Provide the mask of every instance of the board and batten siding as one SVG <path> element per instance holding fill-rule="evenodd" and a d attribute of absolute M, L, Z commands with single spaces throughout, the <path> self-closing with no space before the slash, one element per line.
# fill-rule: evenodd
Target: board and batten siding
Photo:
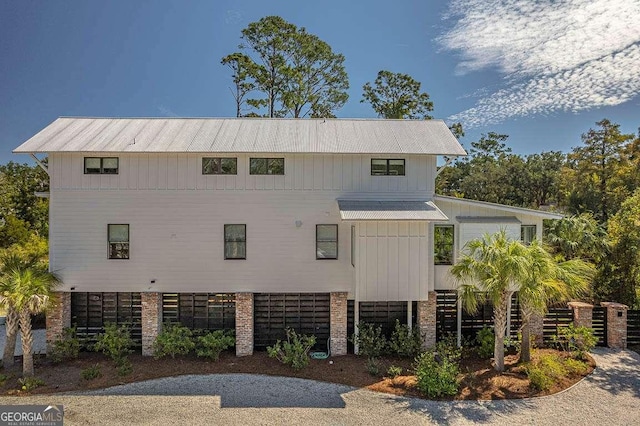
<path fill-rule="evenodd" d="M 441 224 L 454 224 L 454 261 L 459 257 L 467 242 L 473 239 L 481 237 L 486 233 L 498 232 L 501 228 L 505 228 L 509 237 L 520 240 L 520 225 L 536 225 L 537 238 L 542 239 L 543 220 L 541 217 L 525 213 L 515 213 L 472 204 L 464 204 L 438 199 L 436 204 L 450 220 Z M 453 290 L 457 288 L 458 284 L 449 272 L 450 265 L 435 265 L 435 290 Z M 479 217 L 484 216 L 495 217 L 504 216 L 510 218 L 516 217 L 522 224 L 512 223 L 508 219 L 503 223 L 498 222 L 484 223 L 460 223 L 455 218 L 459 216 L 472 216 Z"/>
<path fill-rule="evenodd" d="M 389 221 L 378 221 L 376 222 L 360 222 L 356 225 L 357 263 L 357 300 L 362 301 L 391 301 L 424 300 L 428 298 L 430 246 L 429 229 L 427 222 Z"/>
<path fill-rule="evenodd" d="M 346 154 L 327 155 L 322 154 L 216 154 L 160 153 L 124 153 L 117 155 L 113 153 L 52 153 L 49 158 L 52 190 L 266 190 L 333 191 L 344 193 L 374 193 L 381 196 L 385 194 L 412 193 L 417 197 L 432 197 L 434 190 L 434 171 L 436 167 L 436 156 L 407 155 L 403 156 Z M 279 176 L 249 175 L 249 161 L 250 157 L 285 157 L 285 174 Z M 84 175 L 84 160 L 85 156 L 106 157 L 118 156 L 119 160 L 119 173 L 115 175 Z M 234 157 L 238 158 L 237 175 L 202 175 L 202 157 Z M 371 176 L 371 158 L 405 158 L 406 176 Z"/>

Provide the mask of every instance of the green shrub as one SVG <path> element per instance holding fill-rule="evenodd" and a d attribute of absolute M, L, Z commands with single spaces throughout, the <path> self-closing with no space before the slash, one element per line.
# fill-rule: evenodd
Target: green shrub
<path fill-rule="evenodd" d="M 117 370 L 118 375 L 121 376 L 125 376 L 129 374 L 133 371 L 133 367 L 131 363 L 128 359 L 127 359 L 122 362 L 122 363 L 118 365 Z"/>
<path fill-rule="evenodd" d="M 18 379 L 20 386 L 22 391 L 26 392 L 30 392 L 41 386 L 45 386 L 45 382 L 41 379 L 34 377 L 31 376 Z"/>
<path fill-rule="evenodd" d="M 477 350 L 478 355 L 482 358 L 490 358 L 493 356 L 495 347 L 495 337 L 493 329 L 485 326 L 477 332 L 476 337 L 476 341 L 478 345 Z"/>
<path fill-rule="evenodd" d="M 380 326 L 376 327 L 372 324 L 361 321 L 358 324 L 358 333 L 353 335 L 351 340 L 358 348 L 358 353 L 369 358 L 377 358 L 384 352 L 387 346 L 386 338 L 382 334 L 382 330 Z"/>
<path fill-rule="evenodd" d="M 166 356 L 170 356 L 174 359 L 176 355 L 186 355 L 195 348 L 195 344 L 192 338 L 193 333 L 189 328 L 181 326 L 180 324 L 165 323 L 162 330 L 158 335 L 153 343 L 154 357 L 158 359 Z"/>
<path fill-rule="evenodd" d="M 62 336 L 54 342 L 53 347 L 47 354 L 54 362 L 60 362 L 65 360 L 78 358 L 80 349 L 80 342 L 77 336 L 77 328 L 75 327 L 65 328 L 64 327 Z"/>
<path fill-rule="evenodd" d="M 117 366 L 121 365 L 128 362 L 127 355 L 132 352 L 132 348 L 134 344 L 133 340 L 131 339 L 129 327 L 125 324 L 118 326 L 114 323 L 106 323 L 104 327 L 105 331 L 97 336 L 97 340 L 94 346 L 94 351 L 101 352 L 111 358 Z"/>
<path fill-rule="evenodd" d="M 82 370 L 81 373 L 81 377 L 85 380 L 89 381 L 97 378 L 102 376 L 102 374 L 100 364 L 96 364 Z"/>
<path fill-rule="evenodd" d="M 455 395 L 458 390 L 458 382 L 457 378 L 459 371 L 459 367 L 457 361 L 441 355 L 432 350 L 428 350 L 417 357 L 415 363 L 416 386 L 422 393 L 431 398 L 446 395 Z"/>
<path fill-rule="evenodd" d="M 588 366 L 585 362 L 575 359 L 568 359 L 564 361 L 564 365 L 568 373 L 574 375 L 584 375 L 588 370 Z"/>
<path fill-rule="evenodd" d="M 457 364 L 460 360 L 462 352 L 461 348 L 458 347 L 456 338 L 452 335 L 447 335 L 443 339 L 436 343 L 434 350 L 439 358 L 445 358 L 452 362 Z"/>
<path fill-rule="evenodd" d="M 561 358 L 555 355 L 542 355 L 540 358 L 526 366 L 525 370 L 528 376 L 532 387 L 539 390 L 547 390 L 559 379 L 567 375 L 567 370 Z"/>
<path fill-rule="evenodd" d="M 403 370 L 402 367 L 393 365 L 392 365 L 388 368 L 387 373 L 387 375 L 392 378 L 394 378 L 402 374 Z"/>
<path fill-rule="evenodd" d="M 197 345 L 196 352 L 198 357 L 206 357 L 214 361 L 219 359 L 220 353 L 235 344 L 235 338 L 231 335 L 222 330 L 215 330 L 197 338 Z"/>
<path fill-rule="evenodd" d="M 423 341 L 422 337 L 418 328 L 414 327 L 410 329 L 407 325 L 400 324 L 399 320 L 396 318 L 395 327 L 389 342 L 389 347 L 392 353 L 396 354 L 403 357 L 414 357 L 418 355 L 422 349 Z"/>
<path fill-rule="evenodd" d="M 381 365 L 379 360 L 376 358 L 367 358 L 366 365 L 367 370 L 370 375 L 375 376 L 379 376 L 380 374 L 380 369 Z"/>
<path fill-rule="evenodd" d="M 308 353 L 316 342 L 316 336 L 298 335 L 293 329 L 286 327 L 287 341 L 277 340 L 276 344 L 271 347 L 267 347 L 268 356 L 277 359 L 281 362 L 297 370 L 306 367 L 309 363 L 309 357 Z"/>
<path fill-rule="evenodd" d="M 598 341 L 597 337 L 595 337 L 591 328 L 583 327 L 575 327 L 573 323 L 571 323 L 566 327 L 562 327 L 558 329 L 558 333 L 552 337 L 553 344 L 560 350 L 572 352 L 573 356 L 579 359 L 584 359 L 587 352 L 590 352 L 594 348 Z"/>
<path fill-rule="evenodd" d="M 0 374 L 0 386 L 4 385 L 4 384 L 9 378 L 9 376 L 5 374 Z"/>

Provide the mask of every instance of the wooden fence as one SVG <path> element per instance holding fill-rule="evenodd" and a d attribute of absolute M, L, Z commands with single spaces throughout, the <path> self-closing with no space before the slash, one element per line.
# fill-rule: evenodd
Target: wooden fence
<path fill-rule="evenodd" d="M 640 310 L 627 310 L 627 345 L 640 345 Z"/>
<path fill-rule="evenodd" d="M 163 309 L 163 322 L 177 322 L 186 327 L 191 329 L 212 330 L 235 330 L 235 294 L 203 293 L 163 293 L 162 297 Z"/>

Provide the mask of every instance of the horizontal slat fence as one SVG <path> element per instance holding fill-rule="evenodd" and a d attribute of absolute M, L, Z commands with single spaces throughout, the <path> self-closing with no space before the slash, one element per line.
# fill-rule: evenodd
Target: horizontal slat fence
<path fill-rule="evenodd" d="M 436 321 L 436 340 L 441 341 L 446 335 L 457 335 L 457 321 L 458 309 L 457 305 L 458 301 L 456 292 L 438 291 L 437 294 Z"/>
<path fill-rule="evenodd" d="M 545 344 L 548 344 L 552 342 L 552 337 L 557 334 L 559 328 L 568 326 L 569 324 L 573 322 L 573 311 L 567 307 L 551 307 L 544 318 L 543 327 L 543 339 Z"/>
<path fill-rule="evenodd" d="M 254 298 L 254 347 L 259 350 L 264 350 L 268 346 L 275 344 L 278 339 L 282 340 L 286 339 L 285 327 L 290 327 L 298 333 L 316 336 L 316 349 L 326 350 L 328 340 L 330 332 L 330 293 L 255 293 Z"/>
<path fill-rule="evenodd" d="M 162 297 L 163 305 L 163 322 L 178 322 L 182 325 L 191 329 L 212 330 L 235 330 L 235 293 L 163 293 Z"/>
<path fill-rule="evenodd" d="M 408 306 L 406 301 L 393 301 L 391 302 L 359 302 L 359 320 L 381 327 L 382 333 L 388 340 L 395 329 L 396 318 L 402 324 L 407 325 Z M 354 300 L 348 300 L 347 330 L 348 336 L 348 351 L 352 353 L 354 349 L 351 339 L 355 330 L 354 323 L 354 318 L 355 314 L 354 307 Z M 417 301 L 412 302 L 412 324 L 415 325 L 417 318 Z"/>
<path fill-rule="evenodd" d="M 95 342 L 96 335 L 103 332 L 105 323 L 126 324 L 130 326 L 132 338 L 137 345 L 141 347 L 141 298 L 140 293 L 117 292 L 119 293 L 93 292 L 88 293 L 74 292 L 71 295 L 71 324 L 76 326 L 79 339 L 85 339 L 89 343 Z"/>
<path fill-rule="evenodd" d="M 597 346 L 607 346 L 607 308 L 603 307 L 595 306 L 592 312 L 592 327 L 594 334 L 594 336 L 598 338 Z"/>
<path fill-rule="evenodd" d="M 640 310 L 627 310 L 627 345 L 640 345 Z"/>

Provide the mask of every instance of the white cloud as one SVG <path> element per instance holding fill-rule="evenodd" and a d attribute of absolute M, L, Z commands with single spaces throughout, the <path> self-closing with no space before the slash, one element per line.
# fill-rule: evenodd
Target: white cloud
<path fill-rule="evenodd" d="M 505 84 L 503 88 L 481 98 L 474 107 L 448 118 L 463 122 L 468 128 L 500 122 L 510 118 L 561 111 L 578 111 L 623 103 L 640 94 L 640 0 L 580 0 L 566 1 L 542 0 L 453 0 L 445 19 L 453 23 L 452 28 L 437 39 L 444 49 L 459 52 L 461 58 L 457 72 L 463 74 L 494 67 L 505 76 Z"/>

